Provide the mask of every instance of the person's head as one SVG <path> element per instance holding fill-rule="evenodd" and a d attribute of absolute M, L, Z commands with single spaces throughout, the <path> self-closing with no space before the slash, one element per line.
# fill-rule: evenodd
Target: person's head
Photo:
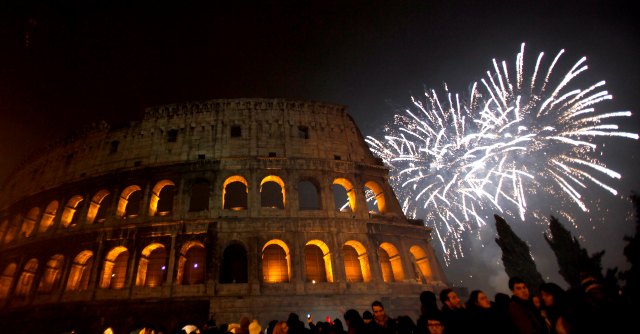
<path fill-rule="evenodd" d="M 344 318 L 347 328 L 350 328 L 361 327 L 363 323 L 363 320 L 358 311 L 354 309 L 348 309 L 344 314 Z M 371 314 L 370 311 L 369 314 Z"/>
<path fill-rule="evenodd" d="M 491 307 L 491 303 L 488 297 L 483 291 L 479 290 L 475 290 L 471 292 L 468 302 L 467 301 L 468 306 L 473 306 L 481 308 L 487 309 Z"/>
<path fill-rule="evenodd" d="M 370 311 L 366 310 L 367 311 L 364 311 L 362 316 L 363 320 L 364 323 L 366 324 L 370 323 L 373 319 L 373 315 Z"/>
<path fill-rule="evenodd" d="M 271 320 L 268 324 L 267 330 L 267 334 L 273 334 L 274 329 L 276 325 L 278 322 L 278 320 Z"/>
<path fill-rule="evenodd" d="M 273 332 L 273 334 L 287 334 L 289 329 L 289 328 L 286 321 L 279 321 L 275 326 Z"/>
<path fill-rule="evenodd" d="M 443 334 L 444 332 L 444 325 L 440 317 L 436 316 L 429 316 L 427 320 L 427 328 L 429 333 L 432 334 Z M 424 330 L 424 329 L 418 329 L 418 331 L 426 332 Z"/>
<path fill-rule="evenodd" d="M 342 332 L 344 329 L 344 327 L 341 320 L 340 319 L 337 319 L 333 320 L 333 328 L 336 333 L 342 333 Z"/>
<path fill-rule="evenodd" d="M 562 303 L 564 298 L 565 292 L 561 287 L 554 283 L 548 282 L 550 283 L 544 283 L 540 285 L 539 289 L 542 302 L 545 307 L 551 307 L 556 306 L 560 303 Z"/>
<path fill-rule="evenodd" d="M 541 309 L 542 307 L 542 305 L 540 297 L 537 295 L 532 295 L 530 298 L 533 304 L 537 309 Z"/>
<path fill-rule="evenodd" d="M 447 289 L 443 289 L 440 293 L 440 296 L 441 302 L 451 309 L 457 309 L 464 308 L 464 305 L 461 300 L 458 296 L 456 292 L 449 288 L 445 288 Z"/>
<path fill-rule="evenodd" d="M 385 313 L 383 305 L 380 301 L 376 300 L 371 305 L 372 310 L 374 319 L 379 322 L 384 320 L 385 314 Z"/>
<path fill-rule="evenodd" d="M 603 285 L 599 283 L 597 279 L 591 276 L 585 276 L 581 281 L 581 286 L 587 298 L 593 300 L 599 301 L 605 299 L 606 297 Z"/>
<path fill-rule="evenodd" d="M 420 295 L 420 299 L 421 305 L 426 306 L 435 305 L 436 303 L 436 296 L 434 292 L 430 291 L 422 291 Z"/>
<path fill-rule="evenodd" d="M 514 296 L 522 300 L 529 300 L 529 291 L 524 280 L 519 277 L 513 277 L 509 279 L 509 288 L 511 291 L 513 296 Z"/>
<path fill-rule="evenodd" d="M 248 329 L 250 334 L 261 334 L 262 330 L 262 328 L 260 324 L 258 323 L 256 319 L 255 319 L 249 324 Z"/>
<path fill-rule="evenodd" d="M 498 307 L 505 307 L 509 304 L 510 298 L 508 294 L 499 292 L 495 294 L 494 299 L 495 305 Z"/>
<path fill-rule="evenodd" d="M 240 320 L 240 328 L 245 331 L 247 331 L 249 330 L 249 326 L 251 322 L 250 318 L 246 316 L 242 316 Z"/>

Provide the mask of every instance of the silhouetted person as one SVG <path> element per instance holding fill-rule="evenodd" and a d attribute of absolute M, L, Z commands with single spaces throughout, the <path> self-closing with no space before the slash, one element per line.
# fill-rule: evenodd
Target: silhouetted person
<path fill-rule="evenodd" d="M 440 295 L 440 299 L 442 303 L 441 313 L 442 321 L 446 329 L 445 330 L 447 334 L 462 334 L 471 333 L 469 317 L 464 304 L 455 291 L 449 288 L 441 290 Z"/>
<path fill-rule="evenodd" d="M 474 330 L 475 333 L 506 333 L 509 328 L 508 318 L 499 319 L 495 306 L 491 302 L 486 294 L 481 289 L 472 291 L 466 304 L 466 308 L 471 322 L 471 326 Z"/>
<path fill-rule="evenodd" d="M 368 333 L 373 334 L 397 334 L 397 325 L 395 321 L 386 314 L 383 306 L 381 302 L 377 300 L 373 302 L 371 306 L 374 319 L 367 325 Z"/>
<path fill-rule="evenodd" d="M 366 329 L 365 326 L 366 326 L 359 312 L 354 309 L 350 309 L 345 312 L 344 317 L 345 323 L 347 327 L 347 334 L 364 334 Z"/>
<path fill-rule="evenodd" d="M 516 333 L 523 334 L 548 334 L 549 332 L 547 327 L 539 311 L 530 300 L 529 291 L 524 280 L 518 277 L 512 277 L 509 281 L 509 289 L 511 290 L 512 294 L 511 300 L 508 306 L 508 313 Z"/>
<path fill-rule="evenodd" d="M 429 316 L 439 316 L 440 311 L 437 304 L 437 299 L 435 293 L 431 291 L 423 291 L 420 295 L 421 309 L 420 307 L 421 314 L 417 321 L 417 325 L 416 325 L 418 333 L 428 333 L 427 322 Z"/>

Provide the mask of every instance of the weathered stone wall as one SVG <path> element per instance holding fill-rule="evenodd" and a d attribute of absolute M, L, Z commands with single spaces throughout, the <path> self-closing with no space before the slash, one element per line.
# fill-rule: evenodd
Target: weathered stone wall
<path fill-rule="evenodd" d="M 285 100 L 241 99 L 164 106 L 148 109 L 143 120 L 116 130 L 103 125 L 41 151 L 14 173 L 0 199 L 0 321 L 12 321 L 12 316 L 35 308 L 45 315 L 60 305 L 129 305 L 208 300 L 207 314 L 221 323 L 238 322 L 242 314 L 258 319 L 264 327 L 271 319 L 285 320 L 290 312 L 313 314 L 316 320 L 341 317 L 347 309 L 368 310 L 373 300 L 382 300 L 391 316 L 407 315 L 418 318 L 420 291 L 438 290 L 449 284 L 430 243 L 430 229 L 406 219 L 387 180 L 388 171 L 370 152 L 356 126 L 342 106 Z M 274 240 L 286 246 L 290 272 L 287 282 L 269 283 L 263 279 L 263 249 Z M 242 283 L 220 283 L 224 250 L 237 243 L 247 254 L 247 281 Z M 310 283 L 305 274 L 305 247 L 309 242 L 322 244 L 331 281 Z M 166 277 L 159 286 L 151 287 L 137 284 L 150 249 L 161 248 L 166 252 Z M 186 249 L 195 243 L 206 251 L 204 279 L 199 284 L 180 283 Z M 362 282 L 348 282 L 342 248 L 348 244 L 357 244 L 360 261 L 370 269 L 370 279 Z M 116 289 L 103 286 L 113 249 L 125 249 L 129 253 L 123 285 Z M 246 180 L 246 206 L 237 212 L 223 207 L 227 182 L 235 177 Z M 262 182 L 275 179 L 282 182 L 283 209 L 262 206 Z M 317 189 L 318 209 L 301 209 L 300 181 L 311 181 Z M 93 265 L 87 267 L 86 288 L 70 288 L 82 254 L 91 254 Z M 342 211 L 335 203 L 332 186 L 346 179 L 351 209 Z M 208 184 L 206 208 L 192 211 L 193 190 L 202 179 Z M 397 278 L 385 283 L 379 251 L 385 247 Z M 154 203 L 161 199 L 163 185 L 173 189 L 170 210 L 158 212 Z M 121 212 L 128 204 L 130 188 L 135 186 L 140 197 L 137 212 Z M 364 189 L 372 187 L 378 202 L 377 211 L 370 211 Z M 101 219 L 90 218 L 99 206 L 104 212 Z M 69 313 L 71 324 L 81 315 Z M 109 195 L 112 201 L 100 202 Z M 232 134 L 232 126 L 241 130 Z M 106 319 L 117 314 L 107 312 Z M 38 263 L 32 271 L 29 264 Z"/>

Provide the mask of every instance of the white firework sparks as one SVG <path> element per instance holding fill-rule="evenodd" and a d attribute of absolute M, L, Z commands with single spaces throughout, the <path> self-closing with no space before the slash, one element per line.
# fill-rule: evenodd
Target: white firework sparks
<path fill-rule="evenodd" d="M 384 160 L 392 169 L 391 182 L 401 198 L 404 211 L 411 216 L 423 214 L 427 224 L 432 225 L 443 248 L 446 262 L 464 255 L 460 241 L 461 232 L 486 225 L 484 209 L 502 212 L 513 210 L 522 221 L 528 210 L 526 197 L 538 194 L 560 196 L 571 201 L 585 212 L 590 209 L 584 199 L 585 189 L 594 184 L 615 195 L 617 191 L 607 182 L 622 177 L 595 157 L 602 152 L 597 140 L 608 136 L 638 139 L 638 134 L 619 131 L 619 127 L 611 120 L 632 116 L 630 111 L 600 112 L 594 108 L 601 102 L 613 98 L 604 88 L 605 81 L 598 82 L 584 89 L 574 88 L 574 79 L 587 69 L 586 58 L 580 59 L 559 81 L 558 85 L 551 88 L 554 69 L 564 51 L 560 51 L 551 63 L 543 76 L 538 76 L 545 53 L 539 53 L 530 81 L 524 76 L 524 44 L 521 45 L 512 74 L 506 62 L 493 60 L 493 71 L 487 71 L 486 77 L 473 84 L 468 100 L 448 91 L 446 87 L 443 102 L 434 90 L 425 92 L 424 99 L 412 98 L 413 106 L 401 114 L 395 115 L 393 125 L 385 127 L 384 141 L 369 136 L 366 140 L 373 152 Z"/>

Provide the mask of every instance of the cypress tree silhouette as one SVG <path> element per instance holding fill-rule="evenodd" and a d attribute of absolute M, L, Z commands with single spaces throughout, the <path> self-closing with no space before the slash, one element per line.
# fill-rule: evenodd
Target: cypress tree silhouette
<path fill-rule="evenodd" d="M 624 248 L 624 254 L 630 264 L 630 266 L 628 270 L 620 274 L 620 278 L 626 282 L 623 289 L 625 295 L 631 303 L 633 307 L 637 309 L 640 308 L 640 268 L 638 265 L 640 262 L 640 198 L 634 191 L 630 197 L 636 212 L 636 229 L 634 237 L 626 236 L 623 239 L 629 243 Z"/>
<path fill-rule="evenodd" d="M 590 257 L 585 249 L 581 247 L 579 242 L 559 221 L 556 217 L 551 216 L 549 225 L 550 235 L 545 233 L 544 237 L 556 256 L 560 274 L 572 289 L 579 289 L 581 281 L 581 273 L 586 273 L 597 278 L 601 282 L 603 281 L 601 259 L 605 252 L 603 251 L 594 254 Z"/>
<path fill-rule="evenodd" d="M 502 261 L 506 272 L 509 278 L 517 276 L 524 280 L 532 294 L 537 293 L 539 287 L 544 281 L 541 274 L 538 271 L 535 263 L 531 255 L 530 250 L 528 245 L 516 235 L 506 221 L 498 215 L 494 215 L 496 222 L 496 227 L 498 236 L 495 240 L 502 250 Z"/>

